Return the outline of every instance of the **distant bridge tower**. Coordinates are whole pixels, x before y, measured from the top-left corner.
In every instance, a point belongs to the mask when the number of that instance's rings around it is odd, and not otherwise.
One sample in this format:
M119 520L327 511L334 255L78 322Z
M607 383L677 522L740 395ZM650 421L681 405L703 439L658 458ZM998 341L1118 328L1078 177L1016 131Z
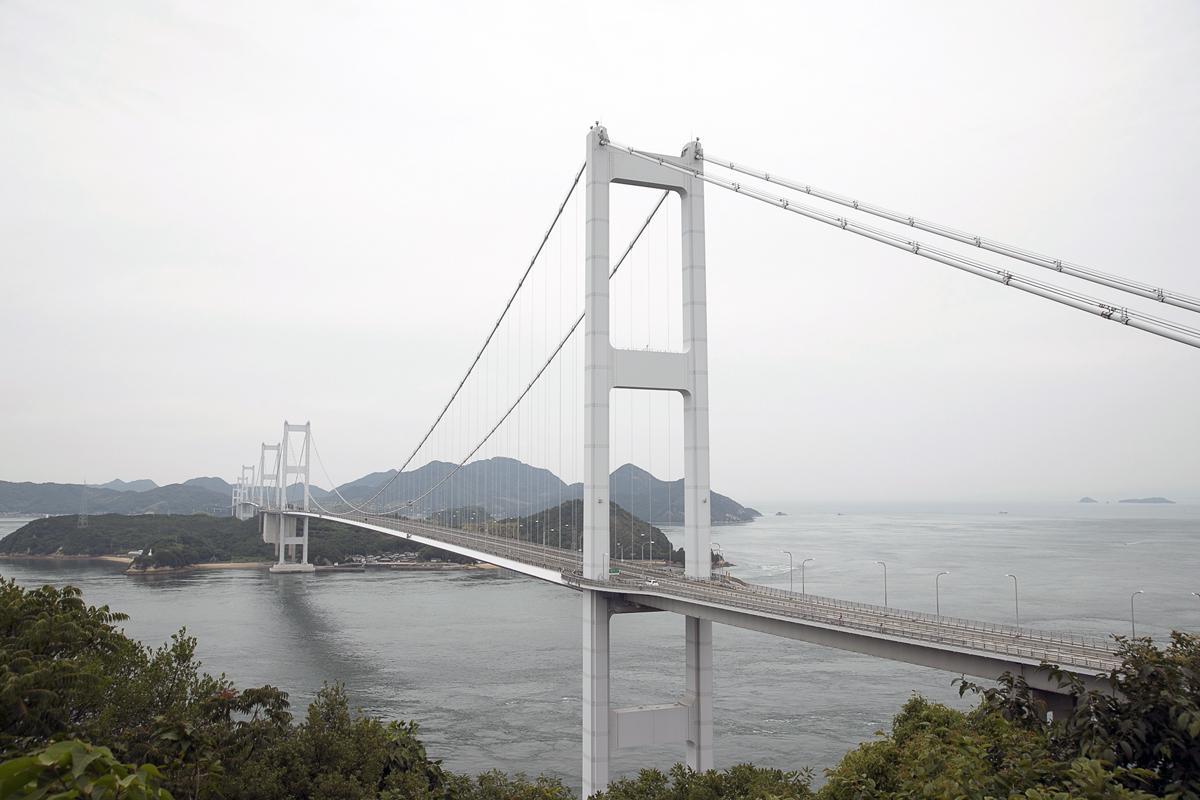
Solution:
M254 493L253 502L263 511L268 510L272 504L272 492L278 481L280 462L280 445L263 443L262 442L258 470L258 478Z
M310 459L311 423L291 424L285 421L282 438L279 445L272 507L279 512L291 509L310 510ZM307 517L300 522L297 518L279 513L265 513L263 517L263 540L276 545L277 559L270 572L311 572L315 570L308 557L309 521ZM302 489L302 495L298 502L290 502L286 492L292 477L298 478ZM293 434L302 434L299 448L293 451L291 439ZM296 463L291 462L293 452L298 453ZM263 456L267 452L268 446L264 445Z
M255 487L255 467L251 465L243 465L238 480L233 489L233 515L240 520L248 520L254 518L258 510L254 502L253 495Z
M657 156L665 162L687 168L685 173L609 147L606 129L597 124L587 137L585 288L584 499L584 577L593 581L608 581L610 478L610 391L615 388L679 392L684 400L685 573L692 578L710 577L711 557L705 258L703 181L694 174L704 169L699 142L689 142L679 157ZM583 798L608 787L610 755L622 748L686 741L688 767L702 771L712 768L712 622L692 617L685 617L686 677L680 702L630 709L610 708L609 643L613 601L607 592L591 589L583 593ZM682 214L682 286L683 352L661 352L614 349L610 337L610 260L609 201L612 182L672 191L680 198Z
M87 484L85 479L81 487L80 509L77 519L77 527L81 529L88 527L87 492Z

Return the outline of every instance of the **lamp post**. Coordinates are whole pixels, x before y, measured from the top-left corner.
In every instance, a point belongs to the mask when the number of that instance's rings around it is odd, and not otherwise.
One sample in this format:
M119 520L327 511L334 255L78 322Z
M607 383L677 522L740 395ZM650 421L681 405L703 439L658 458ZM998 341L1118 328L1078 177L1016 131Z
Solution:
M815 560L815 559L810 557L804 559L801 564L802 586L802 594L806 594L805 573L805 566L806 564Z
M1017 576L1010 574L1005 575L1014 581L1014 605L1016 626L1018 629L1020 625L1019 608L1018 583Z
M782 552L788 556L789 560L789 593L793 593L793 556L791 552L784 549Z
M875 563L883 568L884 603L885 609L888 605L887 578L887 566L885 562L881 560L877 560Z
M940 571L935 577L935 612L936 616L940 617L940 589L939 584L941 576L950 574L950 571Z
M1136 624L1135 617L1134 600L1137 595L1144 594L1144 590L1138 589L1130 595L1131 627L1131 639L1136 639Z

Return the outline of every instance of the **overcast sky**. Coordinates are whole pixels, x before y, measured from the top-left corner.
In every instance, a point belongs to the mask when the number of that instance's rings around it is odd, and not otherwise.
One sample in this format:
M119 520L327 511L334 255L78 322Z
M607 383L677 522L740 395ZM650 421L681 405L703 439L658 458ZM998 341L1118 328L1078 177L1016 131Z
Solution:
M73 482L150 477L162 484L208 473L232 479L286 418L313 421L326 462L340 481L399 463L454 385L519 275L584 153L584 135L600 119L618 141L671 153L697 135L710 153L1094 267L1200 296L1195 248L1200 194L1200 5L1193 3L657 3L204 3L0 1L0 337L4 351L0 408L0 479ZM1096 319L711 188L707 203L713 487L750 504L860 500L1035 500L1163 494L1200 499L1200 351ZM1012 268L1115 299L1118 294L1013 262ZM1120 302L1185 321L1157 304L1131 297Z

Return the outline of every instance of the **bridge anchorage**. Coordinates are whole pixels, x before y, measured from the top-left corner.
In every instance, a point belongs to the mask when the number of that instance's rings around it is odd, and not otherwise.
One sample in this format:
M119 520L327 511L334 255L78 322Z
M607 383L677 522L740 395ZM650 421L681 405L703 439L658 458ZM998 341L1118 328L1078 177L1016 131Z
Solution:
M384 484L358 505L347 500L330 478L340 510L327 509L310 493L310 454L324 467L309 424L284 424L279 444L262 444L258 468L244 467L231 499L238 518L260 517L263 540L276 546L273 572L311 572L307 541L311 519L326 519L455 553L577 591L582 594L582 778L584 798L607 787L613 758L624 748L683 743L688 766L698 771L713 768L712 624L717 623L987 679L1007 671L1024 678L1051 710L1064 708L1071 694L1040 667L1053 663L1089 688L1106 689L1105 675L1120 663L1110 640L953 618L776 589L712 576L704 189L712 185L1009 287L1192 347L1200 347L1200 330L1059 287L829 213L705 170L707 164L999 254L1190 311L1200 310L1199 299L1005 245L705 155L698 141L689 142L678 157L638 150L613 142L598 123L587 134L585 161L527 269L461 381L411 454ZM559 499L559 547L549 544L543 515L540 541L522 537L522 511L545 512L517 501L515 517L497 520L484 508L480 525L466 503L455 507L444 488L479 453L554 363L561 378L545 424L564 408L582 412L582 431L570 424L575 442L582 440L582 535L562 546L562 495ZM684 565L680 568L627 558L610 570L612 505L612 391L617 389L681 395L683 408ZM652 189L678 198L682 337L665 350L618 348L611 334L611 280L663 204L662 198L614 265L610 252L610 195L613 184ZM520 367L500 383L487 369L507 370L508 358L487 358L489 345L513 340L496 336L584 176L583 309L555 348L543 314L548 360L531 376ZM612 708L610 663L611 615L653 609L683 616L685 679L677 701L627 708ZM443 461L389 508L377 499L395 485L446 421L466 425L461 440L449 431L454 464ZM561 352L582 325L582 352L568 360L581 393L563 401ZM516 326L517 353L532 340ZM451 408L467 385L465 407ZM471 396L470 378L487 390Z

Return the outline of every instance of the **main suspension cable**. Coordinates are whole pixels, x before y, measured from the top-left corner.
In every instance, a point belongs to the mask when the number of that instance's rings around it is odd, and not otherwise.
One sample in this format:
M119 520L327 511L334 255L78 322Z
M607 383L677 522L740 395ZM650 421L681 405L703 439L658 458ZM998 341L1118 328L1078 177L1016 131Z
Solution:
M450 397L411 453L391 478L359 507L349 504L351 508L362 513L369 513L365 508L391 486L417 455L437 427L467 381L502 323L561 217L586 168L586 162L579 169L544 235L507 302L464 375L455 388Z
M456 464L454 469L420 495L395 508L383 513L390 513L406 506L411 507L425 498L454 476L490 439L513 412L546 371L574 334L586 317L586 310L581 313L537 372L509 407L481 440ZM610 271L609 280L613 278L625 261L668 197L670 191L664 191L637 232L628 244L620 258Z
M1200 349L1200 330L1109 303L921 243L884 230L872 227L748 187L736 182L673 163L660 156L609 141L605 144L634 156L777 207L911 253L1095 315Z
M727 160L704 156L702 160L724 168L882 218L1035 265L1194 312L1200 312L1200 299L1127 278L1098 271L1022 248L979 236L814 187L809 184L789 179Z

